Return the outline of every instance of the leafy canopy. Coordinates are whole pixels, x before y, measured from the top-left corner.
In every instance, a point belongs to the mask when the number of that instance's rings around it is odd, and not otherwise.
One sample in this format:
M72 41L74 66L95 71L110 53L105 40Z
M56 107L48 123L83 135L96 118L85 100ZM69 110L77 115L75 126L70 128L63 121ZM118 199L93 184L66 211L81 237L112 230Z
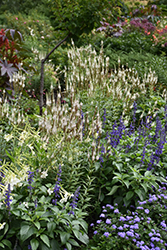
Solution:
M48 3L50 7L53 14L52 18L56 19L54 25L56 30L61 30L71 34L71 35L74 39L81 35L83 33L89 33L96 25L102 18L102 12L106 9L109 4L107 0L54 0L48 0Z

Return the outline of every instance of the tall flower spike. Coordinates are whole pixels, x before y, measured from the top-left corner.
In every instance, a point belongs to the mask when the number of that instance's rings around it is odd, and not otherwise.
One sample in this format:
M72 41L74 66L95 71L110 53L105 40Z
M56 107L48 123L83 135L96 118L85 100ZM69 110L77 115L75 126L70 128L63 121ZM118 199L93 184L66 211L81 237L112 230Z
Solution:
M33 188L31 184L32 184L34 175L34 172L29 171L27 172L28 174L28 182L29 184L28 189L30 189L30 194Z
M71 205L70 203L71 209L69 213L69 214L73 214L74 216L74 211L73 211L77 206L77 202L79 194L79 191L81 187L79 186L75 192L73 198Z
M7 207L8 210L10 210L10 203L12 200L10 197L11 189L10 188L10 184L8 184L8 187L6 191L5 192L5 196L6 200L5 198L5 203Z
M60 164L59 167L59 171L57 175L58 178L57 179L54 190L55 195L55 199L52 200L52 203L56 205L57 205L57 198L60 197L59 193L60 187L61 177L60 179L61 175L61 171L62 173L61 166Z

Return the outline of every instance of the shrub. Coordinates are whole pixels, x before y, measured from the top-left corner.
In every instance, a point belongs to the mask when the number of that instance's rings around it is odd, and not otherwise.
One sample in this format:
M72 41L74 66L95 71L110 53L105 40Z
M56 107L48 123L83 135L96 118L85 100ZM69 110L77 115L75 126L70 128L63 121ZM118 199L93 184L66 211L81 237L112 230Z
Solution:
M113 206L110 204L105 205L98 219L95 224L91 222L90 226L93 227L93 233L94 235L90 241L89 245L86 249L92 250L95 249L101 250L114 249L124 249L128 250L135 249L144 249L142 250L151 249L166 249L167 244L166 242L167 220L166 205L166 201L167 197L166 192L166 183L163 183L159 188L155 190L150 193L148 198L143 201L138 201L137 205L134 209L132 208L123 214L119 210L117 204Z

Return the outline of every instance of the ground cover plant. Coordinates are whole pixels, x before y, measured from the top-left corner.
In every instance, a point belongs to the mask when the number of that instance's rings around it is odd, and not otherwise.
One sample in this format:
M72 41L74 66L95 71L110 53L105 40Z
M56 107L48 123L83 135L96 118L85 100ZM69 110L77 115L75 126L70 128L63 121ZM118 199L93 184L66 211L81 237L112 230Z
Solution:
M112 30L113 34L92 32L87 38L92 44L76 47L74 40L69 40L47 63L45 69L45 82L43 116L39 116L39 88L40 62L46 55L46 39L52 43L52 35L57 40L60 33L53 31L52 22L49 18L39 14L38 19L34 21L35 15L33 11L29 11L27 16L17 13L8 16L8 20L15 29L19 30L19 23L22 23L23 42L31 51L30 57L19 58L29 65L24 72L11 72L11 76L6 75L13 85L12 97L8 89L1 89L0 108L0 249L30 250L60 249L83 249L88 250L124 249L129 250L138 249L165 250L167 245L166 190L166 157L167 143L166 139L167 123L167 105L165 69L165 47L166 27L165 19L159 15L161 10L158 5L153 7L149 5L144 8L140 7L139 11L131 10L127 17L120 14L126 6L120 3L118 7L113 0L114 12L118 11L120 16L116 18L110 15L110 11L105 10L102 14L107 13L108 19L103 21L102 26L110 27L107 23L110 19L115 25ZM2 60L7 60L10 64L10 47L6 52L5 47L1 54L6 53ZM117 44L118 48L111 52L110 42ZM61 51L66 54L59 59L53 58ZM125 29L118 38L113 35L121 30ZM1 65L1 77L5 82L3 69ZM132 49L134 43L138 44L136 51ZM128 62L130 55L135 61ZM19 56L18 50L13 49L14 53ZM51 36L47 37L47 26ZM42 31L46 31L44 39L42 37ZM60 62L62 65L55 65L54 62ZM78 43L83 42L83 35ZM148 62L152 58L151 67ZM40 37L40 43L36 42Z

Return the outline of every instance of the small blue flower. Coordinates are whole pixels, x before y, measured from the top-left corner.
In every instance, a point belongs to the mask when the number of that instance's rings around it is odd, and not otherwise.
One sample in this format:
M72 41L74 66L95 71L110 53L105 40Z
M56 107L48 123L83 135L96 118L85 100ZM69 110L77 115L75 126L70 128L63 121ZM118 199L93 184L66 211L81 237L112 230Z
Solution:
M116 209L115 208L114 213L119 213L119 211L120 210Z
M102 215L101 213L99 217L104 218L105 218L105 214L102 213Z
M114 224L112 225L113 229L116 229L118 227Z
M97 222L95 223L99 224L103 221L101 220L97 220Z
M146 209L144 210L146 214L149 214L149 209Z
M106 219L106 224L111 224L111 220L110 219Z
M126 232L118 232L118 235L123 238L124 238L126 234L124 233Z
M104 236L108 237L109 236L109 232L105 232L104 235Z
M93 232L96 236L97 232L98 234L97 230Z

